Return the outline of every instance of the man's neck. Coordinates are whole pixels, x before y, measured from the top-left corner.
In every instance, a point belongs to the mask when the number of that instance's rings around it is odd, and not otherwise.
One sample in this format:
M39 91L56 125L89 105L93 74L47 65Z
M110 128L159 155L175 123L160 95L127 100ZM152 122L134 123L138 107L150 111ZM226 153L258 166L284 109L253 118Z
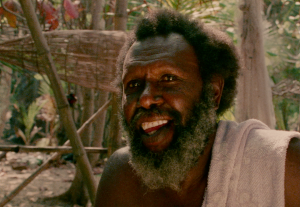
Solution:
M182 186L182 192L190 191L187 189L191 189L195 187L197 188L198 185L202 183L207 183L208 174L211 160L212 149L216 134L214 133L209 137L209 141L202 155L199 157L197 165L190 170L188 174L186 179L183 181Z

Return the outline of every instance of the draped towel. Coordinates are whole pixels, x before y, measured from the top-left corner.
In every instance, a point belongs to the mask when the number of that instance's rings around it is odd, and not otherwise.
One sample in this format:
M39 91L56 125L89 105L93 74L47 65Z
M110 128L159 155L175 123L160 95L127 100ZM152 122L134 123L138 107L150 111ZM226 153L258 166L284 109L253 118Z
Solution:
M291 138L295 137L300 138L299 132L291 132L274 130L270 130L268 126L255 119L251 119L240 124L230 121L220 121L217 132L212 152L212 160L210 166L208 178L208 183L202 207L241 207L245 206L262 207L283 207L285 202L284 197L284 181L286 152Z

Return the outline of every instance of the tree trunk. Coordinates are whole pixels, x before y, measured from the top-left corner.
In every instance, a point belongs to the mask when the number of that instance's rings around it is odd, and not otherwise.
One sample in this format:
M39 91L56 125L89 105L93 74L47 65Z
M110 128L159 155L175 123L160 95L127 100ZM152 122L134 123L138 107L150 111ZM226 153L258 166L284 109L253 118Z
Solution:
M258 0L241 0L239 8L242 12L239 25L241 36L241 55L245 65L242 69L240 75L238 82L238 89L236 111L236 118L238 122L244 121L248 119L253 118L260 120L273 129L275 126L275 118L272 100L272 95L270 81L267 70L265 66L265 56L263 44L262 12L262 1Z
M77 163L76 166L76 171L74 179L68 191L64 194L62 198L72 202L74 204L76 204L86 206L88 201L88 196L86 188L84 184L82 175L79 167ZM83 110L81 120L81 125L84 123L93 115L94 111L94 89L84 88L82 88L83 96ZM90 146L92 134L92 125L89 125L89 126L85 128L81 135L81 140L84 146L86 147Z
M45 38L42 33L38 20L33 7L31 0L24 0L20 1L25 17L37 50L37 52L48 67L45 68L45 71L50 81L55 97L60 116L67 135L74 151L73 151L86 185L91 202L94 203L96 191L96 184L94 176L81 140L78 134L74 123L69 105L56 70L56 68L51 55L49 47Z
M122 135L120 131L120 124L118 116L118 110L119 110L117 98L117 94L112 94L112 106L110 122L110 128L108 150L108 156L109 156L115 151L119 148L121 147L121 137ZM126 31L127 17L127 0L116 0L116 8L114 28L115 30L119 30Z
M104 30L105 26L105 22L103 18L102 17L104 2L103 0L92 0L92 20L91 29L96 30Z

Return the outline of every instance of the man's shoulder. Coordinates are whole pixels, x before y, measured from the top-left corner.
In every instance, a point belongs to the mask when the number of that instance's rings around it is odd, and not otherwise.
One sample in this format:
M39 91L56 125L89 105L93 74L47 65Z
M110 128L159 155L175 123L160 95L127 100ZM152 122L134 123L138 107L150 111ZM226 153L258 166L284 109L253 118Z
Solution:
M287 150L286 161L285 185L285 196L286 206L299 206L300 204L300 196L299 198L300 192L300 139L298 138L292 138L290 142Z
M123 147L125 148L121 148L116 151L111 155L106 164L103 175L107 174L113 176L116 172L117 174L121 171L127 170L129 166L130 153L129 152L129 147Z
M132 202L131 197L136 194L137 179L129 163L130 155L129 151L129 147L125 147L118 150L111 155L107 162L100 181L98 188L95 206L121 206L120 202L124 206L131 206L126 204Z
M287 161L289 161L293 163L300 163L300 138L296 138L296 136L294 139L293 137L289 143L288 149L287 152Z
M122 148L121 148L114 152L109 159L107 164L109 164L111 162L122 164L123 163L127 163L129 160L130 156L129 147L127 146Z

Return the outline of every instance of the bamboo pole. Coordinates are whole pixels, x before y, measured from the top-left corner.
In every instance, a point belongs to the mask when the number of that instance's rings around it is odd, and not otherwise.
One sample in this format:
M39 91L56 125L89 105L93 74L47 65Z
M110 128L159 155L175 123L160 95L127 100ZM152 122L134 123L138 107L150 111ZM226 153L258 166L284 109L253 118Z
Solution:
M50 51L50 49L43 34L32 4L31 0L21 0L20 2L29 28L37 50L37 53L43 58L42 60L48 67L45 68L45 71L51 83L51 86L53 90L59 111L60 116L67 135L73 148L74 152L74 156L80 168L83 178L85 184L87 188L90 199L93 205L95 199L97 186L93 174L92 169L89 162L85 151L84 150L81 140L76 130L75 124L73 120L69 105L60 82Z
M107 101L102 107L98 109L96 113L95 113L85 122L78 131L78 133L82 134L81 133L83 129L89 125L97 119L102 113L103 112L107 109L110 104L111 104L112 100L111 99ZM81 131L81 129L82 127L82 129Z
M65 153L71 153L73 152L72 147L68 146L60 146L56 147L50 146L45 147L29 146L11 145L2 145L4 146L0 146L0 151L4 151L6 152L10 151L17 152L26 152L24 153L31 152L41 152L45 153L58 152L62 154ZM102 154L107 152L107 148L97 147L85 147L85 151L88 153L102 153Z
M20 191L24 188L36 177L43 171L47 169L50 165L50 162L53 160L58 159L61 154L60 152L56 152L44 163L33 173L16 188L7 196L4 196L4 197L0 204L0 207L2 207L15 197ZM91 117L78 129L77 133L80 135L86 127L90 124L95 120L96 120L99 115L107 109L111 102L111 100L109 100ZM69 146L70 144L69 140L65 142L63 146Z

